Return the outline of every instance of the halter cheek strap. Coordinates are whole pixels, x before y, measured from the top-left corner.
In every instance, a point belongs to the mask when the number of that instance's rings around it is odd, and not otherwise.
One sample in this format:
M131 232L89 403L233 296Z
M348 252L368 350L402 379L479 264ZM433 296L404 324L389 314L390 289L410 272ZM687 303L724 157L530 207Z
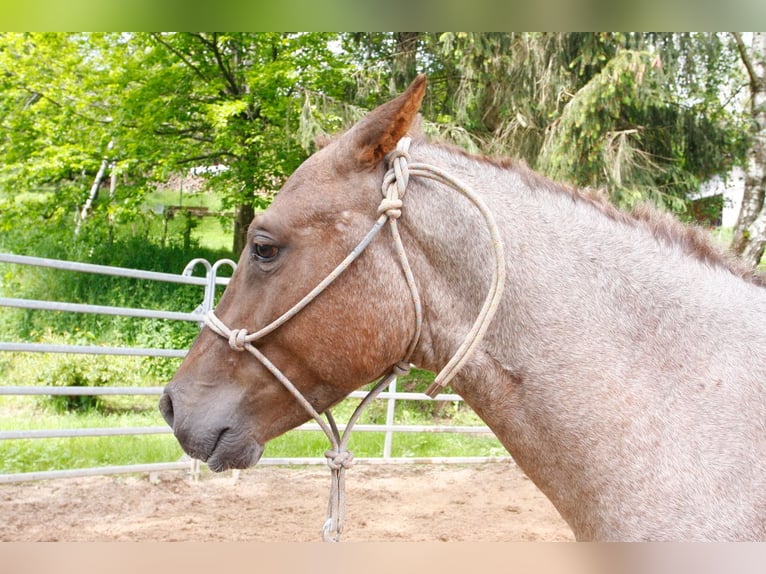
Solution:
M205 316L205 324L214 332L227 339L231 348L236 351L247 351L260 361L295 398L324 431L332 446L325 454L332 473L332 482L327 520L323 528L323 538L327 541L339 541L345 514L345 469L353 465L353 456L347 448L351 430L366 406L393 380L409 373L411 357L420 338L423 318L421 299L399 233L397 221L402 215L403 200L411 175L428 178L449 186L468 198L479 210L485 219L491 238L495 262L490 290L475 322L461 345L425 393L434 398L464 365L483 337L500 303L505 277L505 261L499 231L492 215L484 202L467 187L438 168L427 164L411 163L409 154L410 138L404 137L398 143L396 149L389 154L390 168L384 177L382 185L383 199L377 209L379 216L372 228L346 258L312 290L282 315L256 332L249 333L244 329L231 329L211 311ZM330 412L326 412L326 422L296 387L253 343L272 332L302 310L344 272L372 241L387 221L394 241L394 247L411 294L415 313L415 327L413 336L403 359L394 365L388 375L378 381L356 408L341 436Z

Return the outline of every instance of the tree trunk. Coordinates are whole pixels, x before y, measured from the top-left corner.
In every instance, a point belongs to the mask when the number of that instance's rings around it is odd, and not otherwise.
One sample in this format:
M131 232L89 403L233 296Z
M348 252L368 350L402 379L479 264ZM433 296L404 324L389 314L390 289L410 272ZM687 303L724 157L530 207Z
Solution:
M238 258L245 247L247 242L247 233L249 225L254 217L255 213L253 206L250 204L241 204L236 207L234 222L234 227L233 250L235 258Z
M117 178L117 173L115 169L116 167L113 161L108 168L110 172L109 204L110 208L113 205L115 197ZM109 244L113 244L114 234L114 216L111 208L108 215L108 240Z
M110 162L109 156L105 156L103 159L99 169L90 190L88 197L81 210L75 226L75 235L78 235L82 224L87 217L94 201L97 199L100 186ZM107 147L107 153L113 148L113 141L110 141Z
M739 35L735 35L743 62L750 78L751 147L748 153L744 192L741 210L735 228L731 246L731 250L742 257L745 262L755 268L762 258L766 244L766 209L764 209L764 199L766 195L766 32L753 33L752 48L748 51Z

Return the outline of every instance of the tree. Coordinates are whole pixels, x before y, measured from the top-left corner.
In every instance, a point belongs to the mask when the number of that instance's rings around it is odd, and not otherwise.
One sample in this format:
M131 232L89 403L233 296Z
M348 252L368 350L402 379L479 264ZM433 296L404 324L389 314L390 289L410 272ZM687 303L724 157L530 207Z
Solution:
M688 196L698 189L700 183L715 174L726 172L743 150L736 116L722 103L720 93L729 85L736 54L724 36L716 34L574 33L569 34L495 33L442 34L443 54L455 59L461 78L454 100L454 116L468 125L487 151L518 156L549 176L583 186L605 188L615 203L629 206L646 199L683 213Z
M316 91L340 98L348 84L344 60L329 45L335 34L237 33L229 34L207 33L104 34L4 34L0 44L0 63L6 73L0 86L4 96L0 109L2 125L0 184L5 190L47 187L69 193L66 210L79 212L106 157L123 178L122 193L136 203L152 181L165 181L171 174L201 166L216 166L209 183L235 211L234 253L243 248L246 230L256 208L265 206L282 182L308 154L297 130L306 92ZM111 141L115 148L106 153Z
M72 251L108 238L111 222L137 216L136 203L133 198L143 186L142 169L130 174L130 166L118 158L123 140L122 126L113 111L119 108L120 88L111 60L124 61L110 49L108 56L102 49L102 35L47 33L0 34L0 177L0 201L7 201L0 211L0 227L18 232L2 233L4 248L26 248L30 241L38 245L40 255L60 256L64 250ZM109 180L115 184L120 175L120 184L113 204L99 210L96 225L91 225L74 241L73 234L82 213L88 215L91 206L86 201L90 190L94 201L98 188L96 175L107 162L110 173ZM38 201L15 202L14 198L22 193ZM117 144L113 150L109 150L111 141Z
M96 53L90 50L87 36L79 34L3 34L0 38L0 68L3 72L0 87L3 96L0 100L0 152L4 169L0 170L0 186L8 194L45 187L56 192L58 203L73 207L79 203L74 198L81 187L89 186L93 179L84 177L89 173L95 174L113 136L113 119L109 112L114 94L105 81L107 70L94 64L98 57Z
M330 94L341 94L346 83L343 62L328 46L333 36L328 34L242 33L225 34L209 33L156 33L139 37L149 51L149 77L138 84L134 94L136 103L146 102L155 93L158 100L156 114L152 116L154 138L183 143L180 151L172 154L174 166L216 165L224 166L211 181L212 186L222 194L225 204L235 208L235 220L233 250L237 255L244 247L247 228L256 208L265 206L284 180L308 154L296 132L306 91L320 91ZM142 131L147 133L151 129L145 125Z
M80 212L101 166L108 160L112 175L119 174L117 204L107 207L112 214L134 210L151 183L192 167L210 166L209 184L235 212L234 252L243 249L247 223L312 149L313 135L337 131L406 85L416 71L429 75L429 89L423 104L426 130L475 151L519 157L547 175L579 185L605 188L616 203L627 205L649 199L681 213L701 182L743 160L745 149L740 122L722 97L737 75L738 51L731 35L662 33L409 33L308 33L189 33L7 34L0 36L0 88L4 96L0 104L0 186L6 190L46 187L56 192L55 212ZM98 205L86 230L100 224L103 207Z
M614 203L629 206L647 199L683 214L700 183L713 175L727 172L744 154L742 127L725 96L736 77L736 50L725 34L637 33L461 33L357 34L343 35L344 46L358 69L357 93L360 105L371 106L369 80L394 92L414 67L429 74L429 90L423 105L427 130L484 153L522 158L534 168L550 176L573 184L606 189Z
M734 232L731 249L753 267L757 266L763 255L766 244L766 208L764 200L766 193L766 32L752 33L752 45L748 49L741 34L733 34L749 80L749 113L750 127L749 132L750 144L747 156L746 176L742 206Z

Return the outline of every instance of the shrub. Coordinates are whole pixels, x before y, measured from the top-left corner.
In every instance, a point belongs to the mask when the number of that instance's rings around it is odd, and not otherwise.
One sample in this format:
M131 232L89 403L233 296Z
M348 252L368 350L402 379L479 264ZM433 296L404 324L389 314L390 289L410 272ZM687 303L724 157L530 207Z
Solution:
M123 379L125 374L111 362L104 357L77 356L73 357L67 356L60 360L46 363L41 371L37 374L35 384L56 387L92 387L107 386ZM93 395L51 395L42 398L43 404L59 413L70 412L83 412L103 409L105 403L101 396Z

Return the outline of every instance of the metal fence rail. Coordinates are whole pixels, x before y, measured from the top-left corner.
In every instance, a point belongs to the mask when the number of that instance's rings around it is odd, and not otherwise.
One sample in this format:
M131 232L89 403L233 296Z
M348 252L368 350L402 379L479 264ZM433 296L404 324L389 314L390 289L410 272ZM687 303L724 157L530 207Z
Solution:
M0 253L0 263L45 267L59 270L100 274L199 286L204 288L201 304L191 312L127 308L76 303L0 297L0 307L79 313L93 313L128 317L201 322L207 311L213 308L216 286L228 284L228 279L218 277L218 270L224 265L233 268L237 265L233 261L224 259L213 264L201 259L192 260L179 275ZM383 451L381 458L359 458L355 460L365 463L460 463L511 460L507 457L439 457L431 458L403 457L395 458L391 456L393 433L450 433L491 434L486 426L418 425L394 424L395 404L401 400L432 400L423 393L397 392L393 382L388 390L380 394L378 399L387 401L386 424L359 424L354 428L359 432L385 432ZM5 474L0 474L0 483L72 477L185 469L192 473L199 473L199 461L182 460L172 462ZM59 353L163 357L182 357L186 355L186 349L161 349L82 345L66 345L20 342L0 342L0 352ZM164 426L138 427L16 430L0 431L0 441L61 438L161 434L171 433L171 428ZM100 395L160 395L163 387L88 387L6 386L0 385L0 395L63 395L67 396ZM311 464L324 463L326 458L319 456L315 458L263 458L259 464ZM458 395L443 393L435 398L439 401L462 401ZM296 429L303 431L319 431L320 427L315 423L307 423ZM205 271L205 277L192 276L194 269L201 266ZM349 396L359 398L366 394L362 391L356 391Z

